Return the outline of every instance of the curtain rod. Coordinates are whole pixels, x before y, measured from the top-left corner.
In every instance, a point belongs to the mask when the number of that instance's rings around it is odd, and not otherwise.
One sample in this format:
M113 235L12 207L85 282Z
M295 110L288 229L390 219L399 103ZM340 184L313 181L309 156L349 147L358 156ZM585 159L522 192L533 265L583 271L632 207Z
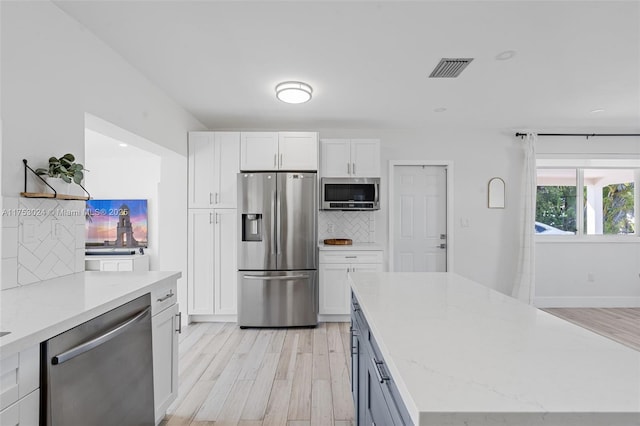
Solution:
M619 136L630 137L640 137L640 134L635 133L623 134L617 134L595 133L590 133L592 134L586 133L538 133L537 136L570 136L587 137L585 138L601 136L606 137L615 137ZM514 136L524 138L527 134L525 133L517 132Z

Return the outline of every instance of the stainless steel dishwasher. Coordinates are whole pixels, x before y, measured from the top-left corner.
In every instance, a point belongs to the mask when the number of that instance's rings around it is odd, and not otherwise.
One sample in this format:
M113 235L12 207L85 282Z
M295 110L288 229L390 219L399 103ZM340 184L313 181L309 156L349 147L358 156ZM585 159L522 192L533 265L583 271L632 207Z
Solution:
M41 398L43 424L52 426L67 425L93 425L97 426L122 425L154 425L154 406L152 356L152 340L150 295L146 294L136 299L50 339L41 345L42 379L41 388L43 392Z

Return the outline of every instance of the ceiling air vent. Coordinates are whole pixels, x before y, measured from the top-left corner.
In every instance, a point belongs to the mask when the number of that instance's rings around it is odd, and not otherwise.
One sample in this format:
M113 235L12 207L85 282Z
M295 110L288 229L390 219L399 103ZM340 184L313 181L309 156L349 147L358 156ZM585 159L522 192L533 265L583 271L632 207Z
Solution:
M474 58L442 58L435 68L429 76L429 78L457 78L460 74Z

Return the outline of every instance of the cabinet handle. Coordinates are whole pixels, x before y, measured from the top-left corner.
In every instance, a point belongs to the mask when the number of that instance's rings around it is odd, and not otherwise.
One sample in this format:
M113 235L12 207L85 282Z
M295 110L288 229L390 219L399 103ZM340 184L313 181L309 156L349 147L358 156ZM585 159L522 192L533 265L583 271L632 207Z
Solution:
M280 154L280 168L282 168L283 160L283 154Z
M219 202L219 194L217 191L215 194L215 204L218 204Z
M383 361L377 361L374 356L374 358L371 358L375 368L376 375L380 384L390 380L390 377L382 373L381 368L384 363Z
M171 289L168 294L167 294L163 297L157 299L157 302L162 302L174 296L175 295Z
M182 327L181 322L182 312L178 312L176 315L177 318L178 316L178 329L174 330L180 334L182 333Z
M350 256L345 256L346 259L357 259L357 256L353 256L354 255Z
M210 192L209 195L210 204L213 204L213 193Z
M350 175L351 173L350 163L348 161L347 166L347 174Z
M274 168L278 167L277 166L277 154L274 154Z
M354 176L356 173L356 163L354 163L356 162L352 163L352 172Z
M210 221L209 221L211 225L213 222L213 213L211 213L209 214L210 218Z

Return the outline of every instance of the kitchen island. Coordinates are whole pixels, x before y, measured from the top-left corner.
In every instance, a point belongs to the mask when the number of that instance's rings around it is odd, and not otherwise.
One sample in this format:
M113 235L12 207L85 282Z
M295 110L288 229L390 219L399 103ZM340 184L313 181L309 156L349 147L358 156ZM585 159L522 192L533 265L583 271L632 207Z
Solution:
M471 425L640 426L640 353L592 332L567 322L453 273L350 273L350 281L354 298L352 316L365 323L366 336L359 330L359 339L370 340L373 351L367 353L364 363L375 372L368 377L370 382L378 380L384 385L382 403L391 406L396 396L394 424L437 425ZM356 403L361 405L371 401L375 393L362 397L367 384L361 380L356 388L361 397ZM359 425L372 420L365 407L360 412Z

